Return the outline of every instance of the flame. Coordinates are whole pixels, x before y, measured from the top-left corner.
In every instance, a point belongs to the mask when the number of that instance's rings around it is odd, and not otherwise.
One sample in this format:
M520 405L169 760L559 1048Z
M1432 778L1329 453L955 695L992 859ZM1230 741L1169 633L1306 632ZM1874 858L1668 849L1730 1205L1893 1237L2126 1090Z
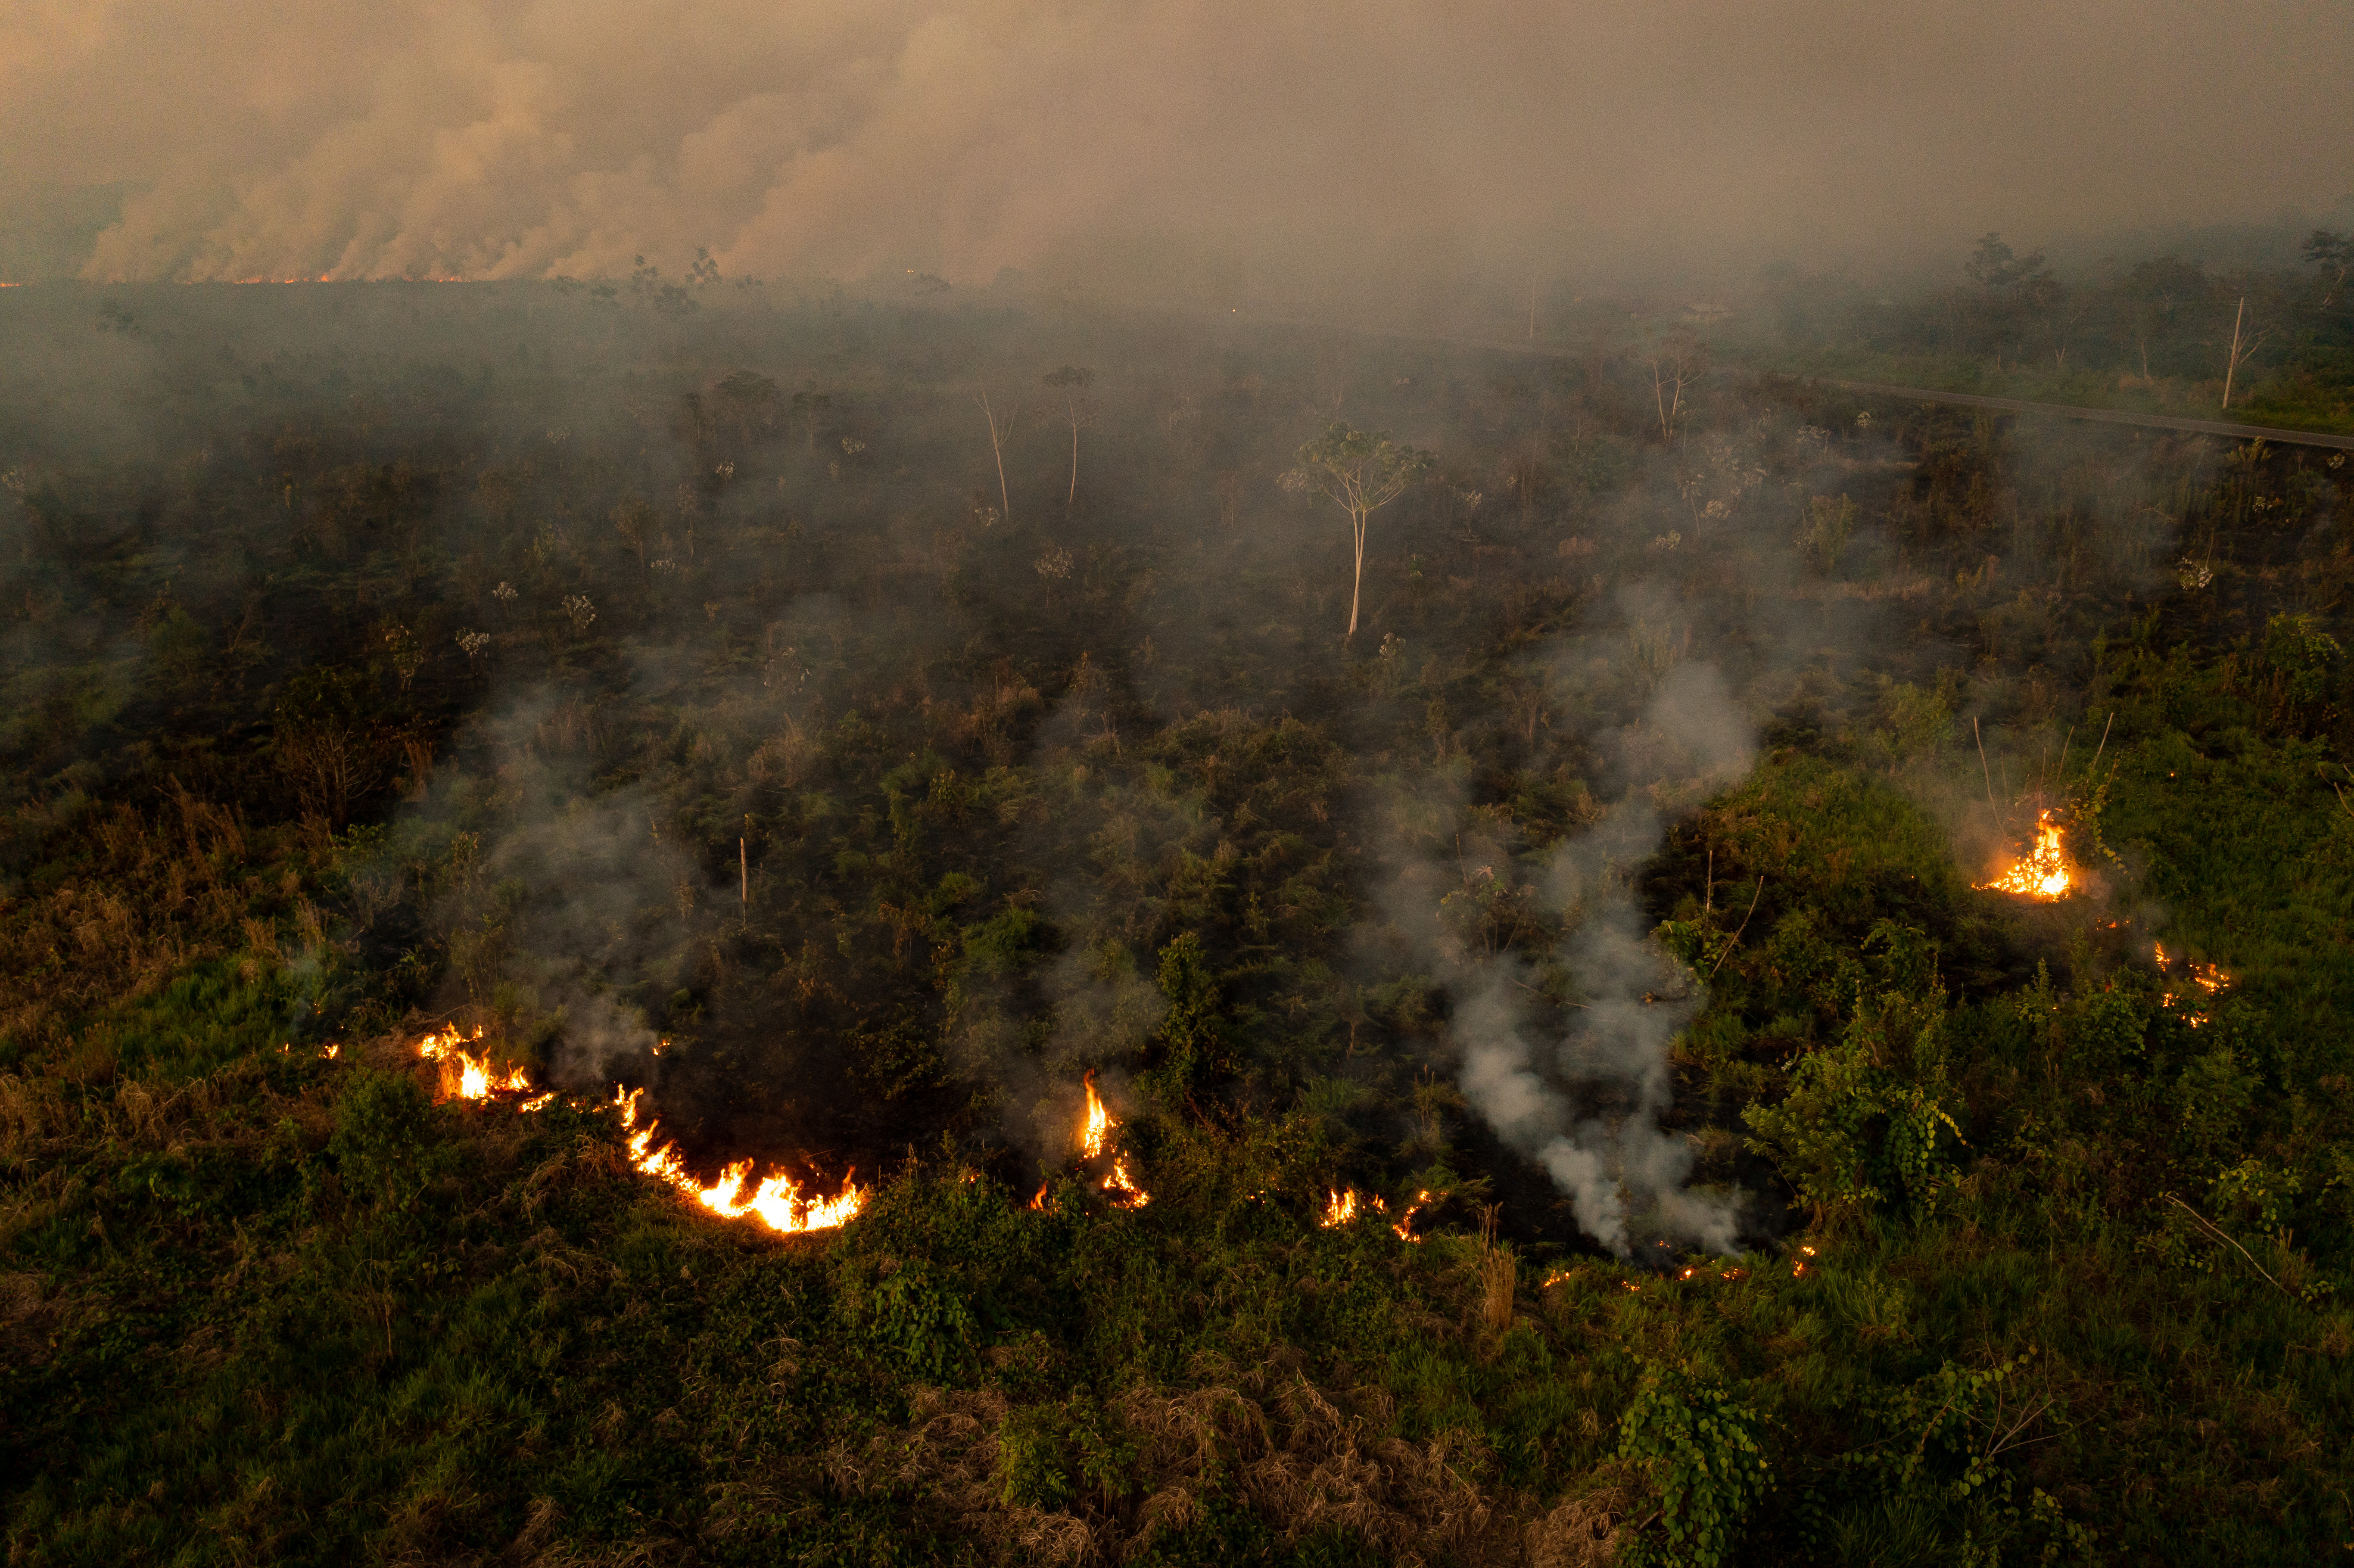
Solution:
M1414 1242L1420 1239L1413 1234L1411 1228L1413 1219L1419 1209L1430 1201L1432 1195L1425 1189L1418 1193L1414 1202L1408 1206L1404 1213L1392 1228L1395 1234L1405 1240Z
M1127 1169L1124 1156L1115 1157L1112 1171L1106 1176L1101 1184L1104 1191L1110 1194L1115 1206L1126 1208L1140 1208L1150 1202L1150 1194L1139 1186Z
M2054 811L2047 810L2039 815L2036 845L2032 851L2014 861L2005 872L1991 882L1973 885L1979 890L1997 891L2023 895L2045 901L2057 900L2071 892L2075 874L2064 855L2062 829L2053 821Z
M1328 1189L1328 1199L1320 1225L1323 1228L1334 1228L1347 1224L1355 1218L1358 1207L1358 1197L1352 1188L1335 1191Z
M856 1215L866 1201L866 1191L847 1181L842 1192L829 1199L804 1194L799 1183L781 1172L763 1178L748 1193L745 1189L755 1163L748 1158L724 1167L715 1183L700 1184L686 1169L674 1141L659 1139L659 1122L650 1119L640 1125L639 1104L643 1089L623 1090L616 1086L614 1103L627 1135L630 1160L640 1171L663 1181L715 1215L728 1219L755 1218L779 1234L794 1234L839 1226Z
M792 1234L840 1226L858 1213L868 1194L848 1181L841 1193L829 1199L804 1194L799 1183L782 1173L768 1176L746 1191L755 1161L746 1158L724 1168L717 1181L706 1187L692 1178L674 1142L658 1137L658 1124L650 1119L639 1126L639 1100L643 1091L616 1088L611 1105L620 1116L631 1164L642 1172L661 1179L715 1214L729 1219L756 1218L779 1233ZM462 1037L453 1025L441 1033L429 1033L418 1043L419 1056L436 1065L440 1075L439 1102L453 1099L482 1100L510 1095L527 1096L515 1106L519 1111L536 1112L556 1102L554 1090L536 1090L522 1065L501 1070L488 1057L463 1049L483 1036L481 1029Z
M1043 1183L1040 1188L1030 1202L1028 1207L1034 1211L1044 1211L1051 1184L1050 1181Z
M1095 1073L1091 1069L1085 1076L1086 1111L1081 1131L1082 1157L1092 1160L1101 1156L1107 1136L1117 1124L1095 1089Z
M453 1025L443 1034L428 1034L419 1044L420 1056L436 1064L440 1076L437 1102L453 1099L483 1100L499 1094L528 1094L534 1089L525 1068L517 1065L502 1071L491 1060L487 1053L479 1055L462 1048L482 1037L479 1026L471 1037L461 1037Z
M1096 1091L1094 1072L1090 1070L1085 1076L1086 1109L1080 1131L1082 1158L1093 1160L1103 1156L1109 1135L1119 1125ZM1110 1171L1098 1183L1118 1208L1140 1208L1150 1202L1150 1194L1140 1187L1129 1169L1125 1153L1114 1152Z

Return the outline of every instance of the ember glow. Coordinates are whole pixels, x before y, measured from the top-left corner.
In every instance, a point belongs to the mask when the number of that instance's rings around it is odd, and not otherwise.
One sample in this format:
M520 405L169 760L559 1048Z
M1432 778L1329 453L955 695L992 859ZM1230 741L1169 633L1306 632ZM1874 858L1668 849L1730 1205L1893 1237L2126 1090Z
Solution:
M2189 980L2209 996L2232 987L2232 978L2215 964L2186 960L2182 965ZM2155 962L2162 973L2171 972L2175 963L2167 954L2162 945L2153 943ZM2187 1012L2184 1015L2186 1022L2192 1028L2203 1026L2211 1021L2209 1015L2201 1012ZM2168 1009L2176 1008L2178 994L2171 991L2161 993L2161 1006Z
M2001 874L1990 882L1974 885L1978 890L1998 891L2021 895L2045 901L2057 900L2071 892L2075 875L2064 854L2062 829L2053 821L2054 812L2047 810L2039 816L2036 844L2032 850L2014 861Z
M1420 1240L1412 1232L1412 1222L1420 1209L1431 1200L1431 1194L1426 1190L1417 1193L1416 1200L1408 1207L1393 1227L1395 1234L1405 1240L1411 1242Z

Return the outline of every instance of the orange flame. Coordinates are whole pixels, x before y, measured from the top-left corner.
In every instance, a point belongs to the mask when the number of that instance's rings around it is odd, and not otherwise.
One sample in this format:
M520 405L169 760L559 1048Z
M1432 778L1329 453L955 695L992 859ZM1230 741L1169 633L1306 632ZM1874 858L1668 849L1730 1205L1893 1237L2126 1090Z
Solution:
M1405 1241L1415 1242L1420 1239L1412 1233L1412 1222L1421 1207L1430 1202L1431 1194L1426 1190L1418 1193L1414 1202L1408 1206L1404 1213L1392 1228L1396 1234Z
M1085 1076L1086 1109L1080 1131L1082 1156L1087 1160L1100 1159L1104 1152L1110 1134L1119 1125L1097 1092L1094 1073L1091 1069ZM1110 1171L1098 1184L1118 1208L1140 1208L1150 1202L1150 1194L1143 1190L1128 1169L1125 1153L1114 1153Z
M630 1160L638 1170L664 1181L714 1214L728 1219L755 1218L779 1234L795 1234L839 1226L856 1215L865 1202L867 1192L848 1181L841 1193L828 1199L804 1194L799 1183L781 1172L762 1179L748 1193L745 1189L755 1163L748 1158L725 1166L715 1183L700 1184L686 1169L674 1141L659 1139L659 1123L650 1119L639 1125L639 1104L643 1089L623 1091L617 1085L614 1102L627 1133Z
M1328 1189L1328 1200L1320 1225L1323 1228L1334 1228L1347 1224L1355 1217L1358 1206L1358 1196L1352 1188L1336 1191Z
M1117 1124L1096 1091L1094 1072L1090 1070L1085 1076L1086 1110L1081 1130L1082 1153L1084 1158L1094 1159L1101 1156L1107 1136Z
M1140 1208L1150 1202L1150 1194L1138 1184L1127 1169L1125 1156L1116 1157L1111 1172L1105 1177L1100 1186L1110 1195L1114 1205L1124 1208Z
M440 1075L437 1103L452 1099L482 1100L503 1094L529 1094L533 1087L526 1070L519 1065L503 1070L493 1064L487 1053L477 1054L462 1047L482 1038L482 1031L478 1027L471 1037L461 1037L453 1024L442 1034L429 1034L419 1044L419 1055L436 1065ZM526 1107L535 1109L546 1102L543 1099Z
M2054 812L2047 809L2039 815L2036 847L2015 862L1992 882L1974 885L1978 890L1999 891L2027 895L2044 901L2055 901L2071 892L2075 874L2066 859L2062 844L2062 830L2053 822Z
M746 1158L724 1168L717 1181L706 1187L692 1178L673 1141L658 1138L657 1123L638 1124L641 1090L625 1091L616 1085L614 1101L628 1137L629 1158L636 1169L667 1182L710 1212L727 1219L755 1218L779 1233L792 1234L840 1226L856 1214L865 1202L866 1191L847 1181L842 1192L829 1199L804 1194L799 1183L780 1173L765 1178L746 1192L755 1161ZM555 1090L535 1091L525 1068L519 1065L501 1070L488 1057L463 1049L482 1037L482 1029L461 1037L453 1025L444 1033L429 1034L418 1044L420 1057L435 1064L440 1076L437 1103L452 1099L482 1100L512 1095L528 1096L515 1104L518 1111L535 1112L555 1102Z

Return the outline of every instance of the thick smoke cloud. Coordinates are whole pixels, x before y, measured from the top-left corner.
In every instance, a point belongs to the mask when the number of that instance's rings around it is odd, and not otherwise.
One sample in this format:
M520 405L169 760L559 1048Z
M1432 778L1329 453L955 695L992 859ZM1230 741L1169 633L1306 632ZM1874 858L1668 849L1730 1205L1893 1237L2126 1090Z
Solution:
M673 273L704 245L729 273L992 277L999 269L1207 299L1305 289L1438 292L1468 277L1609 271L1688 277L1766 257L1951 255L1968 234L1998 227L2033 242L2107 226L2257 218L2293 206L2323 212L2345 192L2354 15L2341 5L2027 5L1673 4L1638 7L1176 5L829 0L785 7L723 2L667 10L545 0L280 5L35 1L0 16L0 133L12 229L44 236L45 265L98 279L617 275L642 253ZM121 211L93 239L93 204Z

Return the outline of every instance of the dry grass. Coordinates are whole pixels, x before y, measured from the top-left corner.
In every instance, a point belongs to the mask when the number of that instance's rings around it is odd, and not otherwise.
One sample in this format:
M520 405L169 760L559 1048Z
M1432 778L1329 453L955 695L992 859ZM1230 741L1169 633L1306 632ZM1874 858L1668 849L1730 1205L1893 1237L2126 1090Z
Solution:
M1487 1456L1458 1434L1419 1444L1397 1437L1391 1397L1376 1387L1344 1393L1317 1388L1279 1361L1238 1377L1188 1389L1135 1387L1111 1402L1111 1413L1136 1455L1123 1498L1089 1495L1052 1511L1007 1501L1000 1441L1012 1408L997 1391L918 1391L908 1426L826 1451L811 1478L839 1495L900 1497L981 1545L993 1561L1073 1564L1129 1561L1200 1519L1204 1499L1214 1491L1240 1500L1290 1544L1322 1531L1355 1536L1395 1563L1566 1568L1611 1561L1635 1495L1626 1478L1605 1472L1595 1489L1547 1509L1527 1494L1485 1490L1467 1478L1484 1469ZM711 1519L714 1533L731 1534L777 1496L751 1486L723 1499Z
M1513 1318L1518 1278L1517 1262L1510 1247L1498 1242L1497 1232L1500 1205L1490 1205L1482 1211L1479 1247L1472 1266L1479 1291L1480 1326L1491 1339L1500 1338L1510 1328Z
M77 875L39 895L0 905L0 1034L38 1049L60 1045L76 1015L96 1005L146 997L198 961L247 948L262 957L278 957L274 925L259 912L290 899L286 876L249 863L298 851L299 830L250 834L233 809L196 800L183 789L151 812L121 804L69 830L82 844Z

